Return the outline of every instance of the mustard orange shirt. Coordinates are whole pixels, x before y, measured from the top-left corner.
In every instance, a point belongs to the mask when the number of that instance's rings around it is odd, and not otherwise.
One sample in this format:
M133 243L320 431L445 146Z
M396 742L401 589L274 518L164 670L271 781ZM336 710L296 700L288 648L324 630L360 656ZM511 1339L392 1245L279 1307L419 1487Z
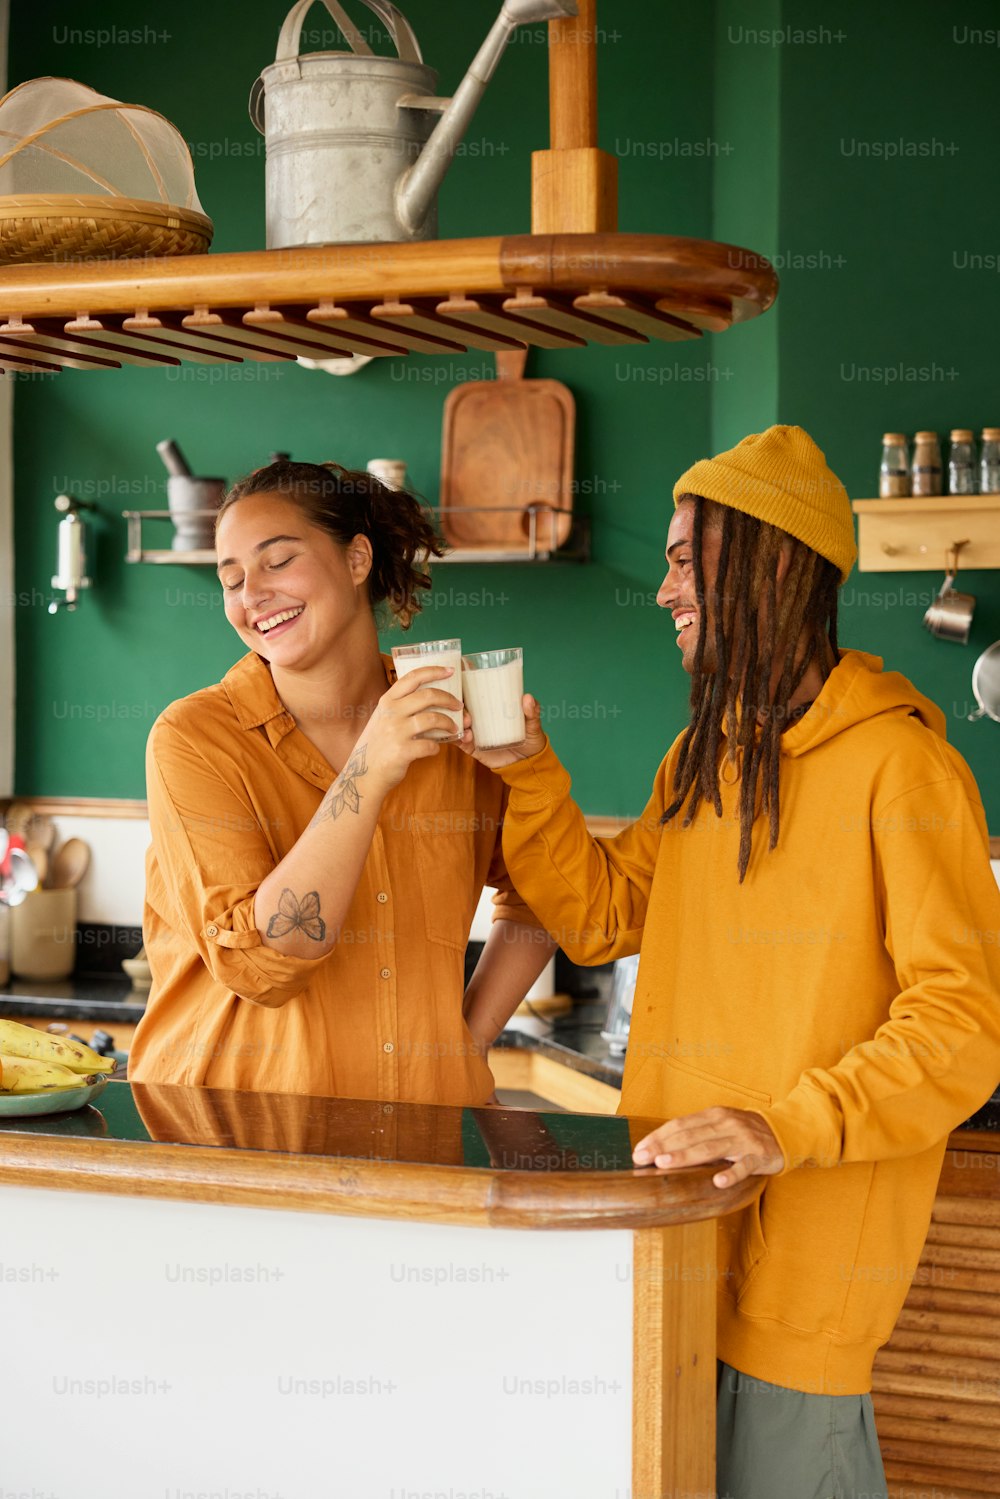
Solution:
M514 890L503 865L499 830L507 793L500 779L452 745L415 764L386 798L360 880L334 950L316 959L290 958L263 944L253 918L254 897L259 884L289 852L313 817L336 772L298 727L277 694L267 663L250 652L217 683L171 705L154 724L147 747L147 790L152 843L147 855L144 939L153 979L147 1009L133 1040L128 1072L134 1080L349 1097L474 1105L488 1099L493 1079L463 1020L464 958L471 922L484 883L497 887L494 917L538 925ZM390 683L395 679L390 657L383 657Z

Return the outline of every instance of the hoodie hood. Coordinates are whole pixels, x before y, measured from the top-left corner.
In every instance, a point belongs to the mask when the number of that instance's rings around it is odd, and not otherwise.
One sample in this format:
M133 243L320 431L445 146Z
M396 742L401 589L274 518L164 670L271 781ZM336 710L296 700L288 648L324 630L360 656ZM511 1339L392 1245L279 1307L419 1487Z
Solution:
M940 708L916 689L910 681L897 671L883 671L883 659L859 650L841 650L840 660L807 713L782 735L782 753L793 757L804 754L857 724L885 716L905 717L915 715L922 724L945 741L946 737L946 719Z

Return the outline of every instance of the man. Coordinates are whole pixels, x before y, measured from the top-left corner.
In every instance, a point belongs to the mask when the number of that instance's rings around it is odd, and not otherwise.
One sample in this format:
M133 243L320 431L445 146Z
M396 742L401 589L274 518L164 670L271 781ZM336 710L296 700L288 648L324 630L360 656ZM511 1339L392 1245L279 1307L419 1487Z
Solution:
M720 1188L755 1173L769 1178L759 1202L719 1222L718 1492L727 1499L875 1499L886 1487L868 1394L873 1356L890 1335L922 1250L948 1134L989 1096L1000 1075L1000 895L990 869L984 813L971 772L947 742L941 711L876 657L836 647L837 592L857 558L848 496L808 434L780 425L694 466L677 482L658 604L673 614L682 663L692 680L690 723L665 755L642 818L614 839L592 839L570 795L570 781L541 730L537 705L526 697L527 738L515 749L477 752L512 788L502 841L506 864L519 892L575 961L598 964L642 949L620 1110L668 1121L636 1145L634 1161L664 1169L727 1161L712 1177Z

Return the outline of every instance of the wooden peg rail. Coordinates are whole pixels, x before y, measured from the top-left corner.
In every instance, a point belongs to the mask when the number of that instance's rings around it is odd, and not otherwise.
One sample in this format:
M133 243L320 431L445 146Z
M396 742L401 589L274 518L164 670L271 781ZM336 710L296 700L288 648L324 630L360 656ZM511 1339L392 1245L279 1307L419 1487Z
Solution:
M767 311L777 293L777 274L762 257L722 244L654 235L604 233L523 236L415 243L321 246L292 250L13 266L0 272L0 371L33 373L143 366L409 354L446 355L474 350L632 345L696 339Z

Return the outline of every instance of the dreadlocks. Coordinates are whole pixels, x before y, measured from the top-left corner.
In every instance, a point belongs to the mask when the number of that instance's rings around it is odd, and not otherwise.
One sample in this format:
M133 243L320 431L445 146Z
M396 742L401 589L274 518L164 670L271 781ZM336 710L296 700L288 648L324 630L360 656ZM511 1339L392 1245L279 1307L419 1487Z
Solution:
M701 619L690 692L692 717L681 744L673 784L675 799L661 817L664 824L673 818L691 795L682 826L690 826L702 800L710 802L720 818L723 810L719 785L719 746L724 728L728 761L739 764L739 879L742 884L750 860L753 825L759 812L769 813L770 849L776 846L779 829L779 775L781 731L790 723L788 703L814 659L826 679L838 659L836 631L839 568L780 529L733 508L691 494L694 506L692 551L696 597ZM706 524L721 530L717 578L706 599L702 545ZM791 548L788 568L778 592L778 566L783 546ZM713 632L712 670L704 667L709 629ZM780 673L771 697L772 674L780 662Z

